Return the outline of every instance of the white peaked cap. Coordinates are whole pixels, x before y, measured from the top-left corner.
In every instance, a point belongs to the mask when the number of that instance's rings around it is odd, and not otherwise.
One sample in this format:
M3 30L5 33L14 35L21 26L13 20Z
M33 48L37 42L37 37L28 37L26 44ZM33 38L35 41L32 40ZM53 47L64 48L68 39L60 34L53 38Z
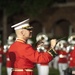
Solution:
M30 19L27 19L23 21L16 24L10 27L13 28L14 28L14 30L20 29L24 27L29 27L30 29L29 20Z

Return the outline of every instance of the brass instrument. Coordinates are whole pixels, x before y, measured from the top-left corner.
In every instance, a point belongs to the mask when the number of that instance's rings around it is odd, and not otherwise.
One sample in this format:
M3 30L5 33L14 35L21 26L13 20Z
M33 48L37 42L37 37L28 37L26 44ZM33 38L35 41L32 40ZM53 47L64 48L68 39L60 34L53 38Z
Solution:
M37 48L37 49L40 53L40 50L46 51L45 46L45 45L49 45L48 38L49 37L45 34L41 34L43 33L39 34L36 36Z

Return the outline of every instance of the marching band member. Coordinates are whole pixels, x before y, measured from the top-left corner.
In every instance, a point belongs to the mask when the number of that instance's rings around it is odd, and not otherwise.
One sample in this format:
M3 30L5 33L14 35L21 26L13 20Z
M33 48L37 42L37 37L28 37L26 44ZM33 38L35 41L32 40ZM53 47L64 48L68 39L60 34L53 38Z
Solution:
M58 62L59 56L57 56L52 60L53 66L54 69L58 69ZM56 52L57 50L59 49L55 47Z
M6 65L7 75L11 75L12 69L10 59L8 54L8 50L10 47L10 46L14 41L15 36L13 34L9 36L7 40L7 44L4 45L4 53L6 56Z
M45 51L49 49L49 45L48 38L45 34L40 34L38 37L38 34L36 38L37 44L37 51L40 52L47 52ZM38 75L49 75L49 63L45 63L47 64L37 64ZM39 47L40 44L43 44L43 46Z
M66 75L75 75L75 42L74 38L75 40L75 35L73 35L69 37L68 40L69 46L67 48L67 52L69 53L68 56L68 67L67 72L68 74Z
M51 61L57 54L55 50L52 48L54 48L56 43L56 39L52 39L51 42L51 47L48 51L44 52L39 52L36 50L30 45L26 43L27 39L31 38L32 36L32 28L34 27L30 26L29 21L29 19L25 20L19 23L12 26L12 29L13 27L16 33L16 37L17 36L16 40L10 47L8 51L9 52L9 56L11 61L11 64L13 69L12 70L12 74L10 75L33 75L33 69L35 65L35 63L40 63L45 64Z
M62 40L60 41L56 44L60 46L59 47L57 51L59 57L58 62L58 67L60 75L65 75L65 72L68 66L68 59L67 61L68 55L66 51L67 43L65 40Z
M2 75L2 60L3 52L3 48L1 44L1 39L0 41L0 75Z

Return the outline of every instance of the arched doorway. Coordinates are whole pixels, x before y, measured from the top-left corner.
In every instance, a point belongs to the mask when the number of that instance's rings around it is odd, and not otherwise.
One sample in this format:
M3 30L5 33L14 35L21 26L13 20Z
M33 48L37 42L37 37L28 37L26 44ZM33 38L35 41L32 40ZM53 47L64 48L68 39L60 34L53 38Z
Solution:
M71 24L68 20L64 19L61 19L57 21L53 24L52 29L53 33L55 37L68 37L69 35L69 28Z

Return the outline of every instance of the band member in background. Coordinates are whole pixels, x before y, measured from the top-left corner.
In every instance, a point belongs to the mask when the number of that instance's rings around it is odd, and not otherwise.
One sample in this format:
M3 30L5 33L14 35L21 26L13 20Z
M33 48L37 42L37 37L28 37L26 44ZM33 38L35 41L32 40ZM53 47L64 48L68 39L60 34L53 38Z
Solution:
M59 44L59 46L57 50L58 56L59 56L58 61L58 68L60 75L65 75L67 73L65 72L68 67L68 59L67 61L68 57L68 53L66 52L67 48L67 42L64 40L62 40L58 42L57 45Z
M68 38L68 42L69 44L67 48L68 58L68 64L67 75L75 75L75 35L73 35Z
M56 56L52 61L52 68L57 69L58 69L58 62L59 56ZM55 50L56 50L56 49L55 48Z
M0 39L0 75L2 75L2 59L3 53L3 49L2 44Z
M13 42L14 42L15 38L15 34L11 34L8 38L7 40L7 44L4 45L4 51L3 49L6 59L6 67L7 75L11 75L12 69L10 59L8 54L8 50Z
M36 50L30 45L26 43L27 40L32 37L32 28L34 27L30 26L29 21L29 19L25 20L12 26L12 29L13 27L16 33L16 37L17 35L16 40L10 47L8 51L9 52L9 56L11 61L12 69L12 74L10 75L33 75L33 69L35 65L35 63L40 63L45 64L49 62L56 56L57 56L57 54L55 50L54 49L56 43L56 39L53 39L50 41L51 45L50 49L48 51L44 52L39 52ZM41 46L40 44L39 46Z
M42 34L36 37L37 45L36 47L38 48L36 48L38 52L46 52L49 48L49 44L48 39L45 39L49 37L44 34ZM38 75L49 75L49 63L45 63L47 64L37 64ZM40 48L39 45L41 44L43 44ZM39 39L39 37L40 37L40 38Z

